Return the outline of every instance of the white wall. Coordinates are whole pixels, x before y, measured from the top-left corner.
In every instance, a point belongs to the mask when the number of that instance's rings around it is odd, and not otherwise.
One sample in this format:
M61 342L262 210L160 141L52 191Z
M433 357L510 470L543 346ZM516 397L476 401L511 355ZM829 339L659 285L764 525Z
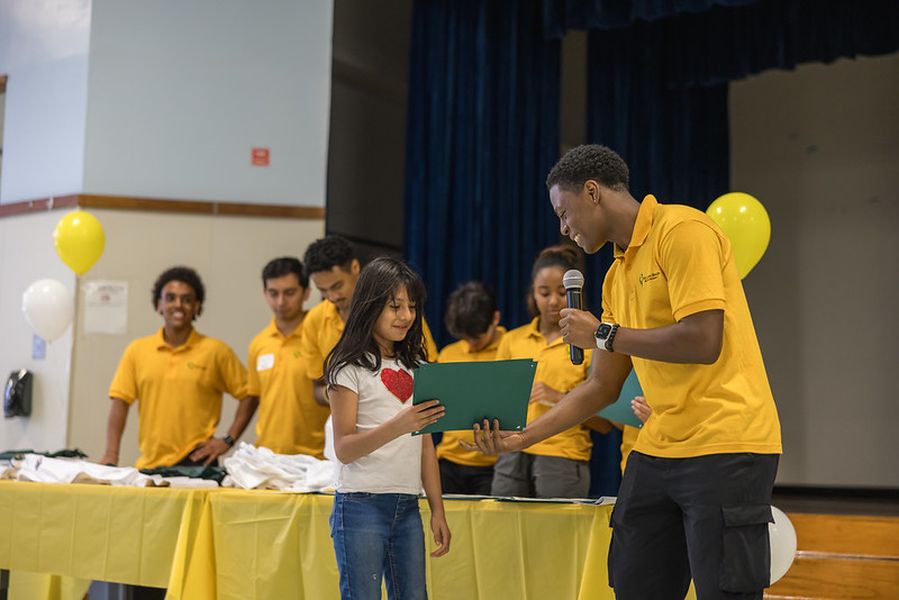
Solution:
M70 362L72 353L72 332L71 328L60 338L46 345L46 357L42 360L32 360L32 331L21 310L21 295L33 281L44 278L58 279L73 293L75 289L75 276L57 257L53 248L52 233L55 225L63 213L54 211L0 219L0 384L4 385L11 371L27 368L34 373L33 410L31 417L0 418L0 450L29 448L54 451L65 447L68 412Z
M167 267L182 264L197 269L207 289L203 313L196 323L196 330L227 342L246 364L247 347L252 337L270 322L271 315L262 293L261 271L267 261L278 256L291 255L301 257L309 243L324 235L323 220L225 217L105 210L91 210L103 223L107 240L104 255L80 283L101 279L123 280L129 283L128 327L125 335L88 334L84 330L83 308L79 311L72 371L72 393L69 444L80 447L97 461L104 450L106 421L109 409L108 388L122 353L132 339L156 332L162 325L162 319L152 308L151 291L154 280ZM135 408L130 415L122 445L121 464L133 464L137 457L137 412ZM232 420L237 403L226 397L220 431L223 436ZM255 439L255 419L243 439L250 442ZM309 308L319 299L317 295L305 305Z
M766 255L744 282L783 425L784 449L778 480L780 484L899 487L899 434L899 397L895 378L899 327L896 308L899 289L899 135L899 54L885 57L842 60L832 65L807 65L790 72L770 72L730 86L732 189L753 193L768 209L772 223L772 240Z
M131 0L94 0L91 39L84 187L86 193L277 204L324 206L330 86L332 4L330 0L268 0L260 3L243 0L193 0L186 2ZM252 147L270 147L272 166L265 168L250 166Z
M0 73L8 74L3 149L3 176L0 180L0 204L50 196L76 193L82 189L88 54L91 0L5 0L0 3Z

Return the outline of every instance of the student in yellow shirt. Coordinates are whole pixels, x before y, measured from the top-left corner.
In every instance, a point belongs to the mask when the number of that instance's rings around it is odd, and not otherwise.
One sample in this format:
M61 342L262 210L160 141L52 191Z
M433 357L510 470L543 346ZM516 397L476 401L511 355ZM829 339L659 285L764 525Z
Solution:
M504 336L496 355L497 360L529 358L538 362L528 412L528 424L546 413L570 391L587 378L592 353L588 348L582 365L573 365L570 360L569 347L563 340L559 322L562 309L568 305L562 279L565 272L578 266L579 253L571 247L555 246L541 251L533 266L531 286L527 297L529 309L534 318L530 323L510 331ZM492 495L548 498L555 497L587 497L590 485L589 459L591 455L592 443L588 429L579 423L526 449L501 456L495 465Z
M336 345L344 329L344 325L348 317L355 286L361 270L360 260L351 244L342 236L330 235L312 243L306 250L303 260L306 272L324 300L309 311L304 320L302 344L302 353L308 376L314 383L315 401L327 406L324 390L323 376L325 360ZM437 350L426 322L423 322L424 346L429 360L436 360Z
M495 359L498 347L506 331L499 324L501 315L494 294L481 283L472 281L461 285L449 297L445 320L447 330L459 340L444 347L439 354L437 363L491 361ZM463 440L473 443L472 431L446 431L437 447L443 493L485 495L490 495L496 458L463 448L458 441Z
M228 451L243 432L255 411L256 403L246 392L247 373L239 359L225 343L198 333L192 323L202 312L205 290L199 275L191 268L173 267L162 273L154 283L152 297L154 307L163 319L164 325L158 333L134 341L126 348L110 387L109 394L112 403L108 420L106 449L100 463L118 464L121 439L131 404L138 403L138 440L140 453L136 468L207 465L217 462L218 457ZM241 401L234 420L224 438L213 438L219 421L224 392Z
M683 598L693 577L698 598L761 599L770 578L768 524L773 520L770 503L781 447L780 425L753 324L728 237L706 214L686 206L660 204L651 194L638 203L628 191L628 167L617 154L605 147L592 145L574 148L559 160L546 179L551 202L562 231L590 254L612 241L614 260L603 282L601 321L587 311L566 310L560 324L566 341L583 348L597 348L592 375L560 404L519 433L499 432L495 426L478 430L475 441L487 453L518 450L565 430L614 401L633 365L652 413L637 437L625 471L612 520L613 532L609 558L609 579L619 599Z
M302 306L309 297L309 282L301 262L295 257L280 257L268 262L262 272L264 296L273 314L271 323L255 336L249 346L248 361L248 395L258 398L259 408L256 430L256 445L281 454L306 454L322 459L324 450L324 425L330 413L328 408L317 403L314 398L312 380L308 379L306 366L301 355L301 341L305 313Z

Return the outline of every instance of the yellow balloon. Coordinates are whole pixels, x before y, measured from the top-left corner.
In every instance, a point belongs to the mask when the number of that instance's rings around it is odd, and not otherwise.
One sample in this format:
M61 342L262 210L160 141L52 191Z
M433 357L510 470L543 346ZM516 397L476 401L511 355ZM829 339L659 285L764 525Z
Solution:
M78 275L83 275L91 268L102 255L105 245L105 232L99 220L91 214L80 210L66 214L58 223L53 234L55 248L62 261Z
M737 269L741 279L747 275L763 256L769 244L771 229L769 216L763 205L751 195L740 192L731 192L717 198L709 207L706 212L724 232L731 242Z

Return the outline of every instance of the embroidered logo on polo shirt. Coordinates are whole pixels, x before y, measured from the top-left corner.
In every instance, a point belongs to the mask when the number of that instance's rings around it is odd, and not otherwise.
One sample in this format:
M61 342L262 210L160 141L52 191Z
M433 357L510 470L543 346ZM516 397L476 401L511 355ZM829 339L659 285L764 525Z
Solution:
M206 366L200 365L192 361L188 361L186 366L190 369L195 370L200 370L204 371L208 368Z
M648 274L648 275L641 273L639 277L639 282L641 286L648 282L654 281L660 277L661 273L657 271L658 272L653 272Z
M295 359L299 359L301 355L301 352L297 351L295 351L293 352L293 356Z

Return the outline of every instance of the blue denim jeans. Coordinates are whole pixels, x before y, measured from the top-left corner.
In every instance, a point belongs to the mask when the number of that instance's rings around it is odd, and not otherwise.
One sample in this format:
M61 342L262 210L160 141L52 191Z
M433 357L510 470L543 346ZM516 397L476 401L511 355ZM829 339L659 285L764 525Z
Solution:
M385 581L388 597L392 600L427 599L425 572L425 551L423 531L417 496L405 494L379 494L359 492L336 494L330 519L331 535L333 540L339 573L341 599L346 600L380 600L382 575Z

